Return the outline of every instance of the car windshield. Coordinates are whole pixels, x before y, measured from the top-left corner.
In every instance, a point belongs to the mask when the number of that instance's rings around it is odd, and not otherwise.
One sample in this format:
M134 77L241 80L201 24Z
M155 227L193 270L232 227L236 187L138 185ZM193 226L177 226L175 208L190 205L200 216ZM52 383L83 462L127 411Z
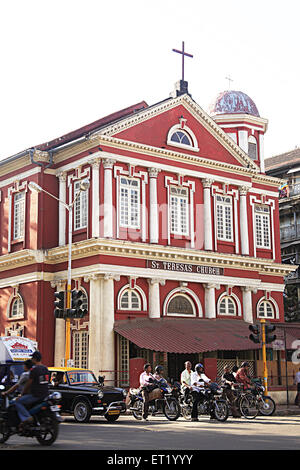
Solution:
M71 385L88 384L98 384L98 382L95 377L93 373L90 371L80 370L82 371L69 371L67 374Z

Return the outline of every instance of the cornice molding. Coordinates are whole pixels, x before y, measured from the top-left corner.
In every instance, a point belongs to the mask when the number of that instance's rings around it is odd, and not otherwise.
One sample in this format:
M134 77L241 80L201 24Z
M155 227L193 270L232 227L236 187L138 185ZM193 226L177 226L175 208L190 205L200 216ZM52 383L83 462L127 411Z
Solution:
M134 242L93 238L72 245L72 260L85 259L97 255L107 255L148 260L153 259L162 261L190 263L193 264L204 264L209 266L259 272L259 274L277 276L285 276L295 269L294 266L276 263L263 258L255 258L238 255L209 252L191 249L185 249ZM42 263L46 265L54 265L60 263L68 262L68 245L54 248L45 251L39 250L24 250L6 255L0 256L0 271L10 270L19 267Z

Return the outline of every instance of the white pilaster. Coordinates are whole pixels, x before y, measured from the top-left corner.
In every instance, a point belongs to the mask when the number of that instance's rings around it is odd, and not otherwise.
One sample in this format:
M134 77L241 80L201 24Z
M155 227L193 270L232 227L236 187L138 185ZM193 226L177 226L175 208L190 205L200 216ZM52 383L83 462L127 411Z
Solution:
M247 194L248 188L241 187L239 191L240 191L240 223L241 245L241 254L244 255L249 255L249 239L248 222L247 199Z
M113 238L113 212L112 189L112 171L115 161L111 159L105 159L103 163L104 171L104 237Z
M259 152L260 164L260 168L262 173L265 173L264 153L264 134L260 133L259 136Z
M113 330L114 322L115 303L114 300L114 281L120 279L120 276L112 274L105 274L103 281L103 295L101 309L101 330L102 346L100 354L100 364L101 370L105 378L107 385L114 385L116 377L115 370L115 353L114 328Z
M216 311L215 290L216 286L217 285L208 283L209 284L204 284L205 290L205 318L216 318Z
M64 246L66 243L66 208L63 204L59 203L59 246ZM66 173L63 172L58 174L59 182L59 199L64 202L66 202Z
M159 235L158 209L157 198L157 177L160 170L152 167L149 171L149 181L150 203L149 226L150 239L150 243L158 243Z
M149 318L153 319L154 318L160 318L161 316L160 294L160 284L164 285L165 281L160 279L154 278L148 280L149 288Z
M89 367L95 374L97 378L101 365L100 359L103 346L101 343L101 321L102 299L102 286L103 280L100 276L94 275L84 280L90 282L89 321L89 359L88 361Z
M243 296L243 318L245 322L253 323L253 319L252 300L252 289L248 287L244 287L242 288Z
M248 154L248 134L247 130L240 130L238 131L239 141L239 146L244 152Z
M211 185L213 181L213 180L209 179L205 179L201 181L203 181L204 195L204 249L207 250L211 250L213 249L212 238L212 225L211 202Z
M96 238L100 237L100 220L99 222L100 214L100 208L99 175L100 160L96 159L91 161L92 169L92 237L96 237Z

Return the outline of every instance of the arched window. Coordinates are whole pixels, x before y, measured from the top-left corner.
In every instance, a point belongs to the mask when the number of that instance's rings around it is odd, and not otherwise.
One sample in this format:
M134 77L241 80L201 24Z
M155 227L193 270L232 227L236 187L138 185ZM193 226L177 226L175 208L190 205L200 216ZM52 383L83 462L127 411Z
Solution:
M176 146L195 151L199 151L198 144L196 137L192 130L185 124L184 125L180 124L176 124L170 128L168 132L167 139L167 144L169 145Z
M192 146L192 142L190 137L189 137L187 133L186 133L181 130L176 130L172 135L170 140L173 142L178 142L176 143Z
M236 314L236 305L233 299L229 296L224 296L221 300L219 304L218 313L218 315L230 315L235 316Z
M190 298L186 295L182 294L177 294L179 295L176 295L169 301L167 309L167 314L170 315L180 315L195 316L195 308L194 304Z
M85 289L81 287L80 286L80 290L81 290L83 294L81 298L82 302L81 307L82 310L87 310L87 312L89 312L89 308L88 295Z
M270 301L266 300L261 300L263 301L259 302L257 310L257 314L259 318L274 318L275 316L275 310L273 305Z
M253 160L257 160L257 143L256 139L252 134L248 139L248 156Z
M120 309L123 310L141 310L141 299L139 294L136 290L132 289L126 289L122 294L120 298Z
M13 300L10 306L9 317L10 318L17 318L24 317L24 303L21 296L18 294Z

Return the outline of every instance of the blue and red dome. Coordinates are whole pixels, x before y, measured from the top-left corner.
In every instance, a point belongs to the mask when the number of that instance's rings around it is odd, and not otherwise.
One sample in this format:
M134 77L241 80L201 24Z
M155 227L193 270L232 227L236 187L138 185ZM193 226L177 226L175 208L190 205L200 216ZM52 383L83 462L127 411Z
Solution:
M234 114L247 114L255 116L260 117L258 110L255 104L251 98L246 94L240 91L229 90L220 93L214 102L210 107L209 114L213 115Z

